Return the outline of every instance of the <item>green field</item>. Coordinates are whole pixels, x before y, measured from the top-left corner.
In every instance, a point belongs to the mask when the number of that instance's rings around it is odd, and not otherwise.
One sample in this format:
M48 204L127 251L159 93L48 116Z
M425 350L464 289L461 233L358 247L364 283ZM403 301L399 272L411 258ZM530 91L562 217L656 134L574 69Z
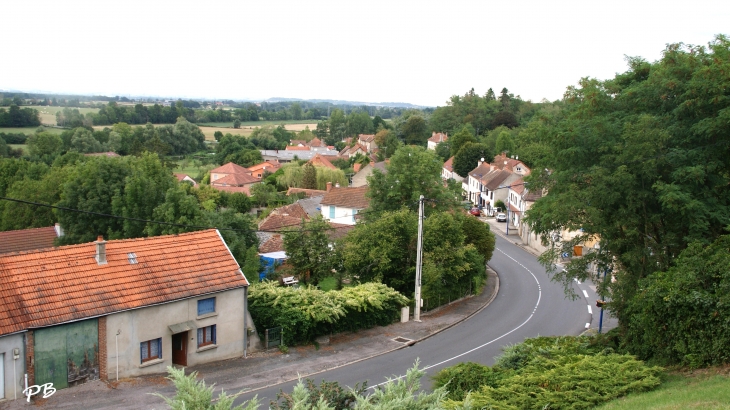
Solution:
M615 400L596 408L601 410L658 409L730 409L730 368L696 371L695 373L675 374L668 376L667 381L661 384L657 389L650 392L639 394L632 394L620 399Z
M31 135L35 133L35 130L39 127L0 127L0 133L22 133L27 135ZM46 131L56 134L61 134L66 129L59 128L45 127Z
M62 111L66 107L52 106L24 106L20 108L32 108L38 110L40 115L42 124L56 125L56 116L55 116L58 111ZM80 113L84 115L89 112L98 113L99 109L95 108L88 108L68 107L71 109L78 109Z
M312 131L316 126L317 121L313 120L287 120L279 121L249 121L241 122L241 127L262 127L266 125L272 125L276 126L281 125L285 125L302 124L302 130L304 125L308 125ZM228 122L199 123L198 125L201 126L218 127L233 128L233 121Z
M9 147L14 149L18 149L18 148L22 149L23 153L27 154L28 152L27 145L25 144L8 144Z

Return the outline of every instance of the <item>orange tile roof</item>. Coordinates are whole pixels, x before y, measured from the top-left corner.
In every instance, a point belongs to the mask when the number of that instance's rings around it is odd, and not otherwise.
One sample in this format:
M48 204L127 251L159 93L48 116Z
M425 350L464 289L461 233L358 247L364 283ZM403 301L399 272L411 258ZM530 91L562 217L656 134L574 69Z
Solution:
M211 175L212 173L231 174L235 174L239 173L246 174L251 173L247 169L241 166L231 162L223 165L210 171Z
M510 184L511 185L511 189L517 193L519 195L523 194L524 188L524 181L521 177Z
M283 237L280 235L273 235L272 237L259 246L258 253L268 253L273 252L284 251L283 242Z
M211 185L216 186L243 186L252 184L260 181L260 179L253 176L249 174L230 174L211 182Z
M315 166L319 166L324 167L335 170L339 169L331 163L328 159L318 153L308 162Z
M264 169L272 173L281 168L281 164L275 160L267 161L252 166L247 168L249 172L253 173L260 170Z
M358 140L365 142L370 142L374 140L375 136L374 134L359 134L358 136Z
M321 202L322 205L332 205L355 209L366 209L369 205L369 199L365 195L369 187L367 186L360 187L334 187L329 191L325 195Z
M259 224L259 231L268 232L277 231L283 228L302 224L302 219L308 220L309 216L304 208L298 203L292 204L275 209Z
M247 286L247 281L217 230L212 229L196 232L147 238L106 241L107 264L99 265L96 260L96 242L0 256L0 322L0 335L118 312ZM135 253L137 263L130 263L128 253Z
M452 156L444 163L443 168L450 172L453 172L453 163L454 157Z
M315 137L307 144L311 147L321 147L325 146L319 138Z
M355 228L355 225L350 225L334 223L330 222L329 224L331 228L327 232L328 236L330 240L335 240L340 239L346 236L351 230Z
M444 142L448 140L448 136L446 134L433 132L432 135L433 136L428 139L428 141L436 143L439 143Z
M31 229L19 230L0 232L0 254L15 252L26 251L45 248L50 248L54 246L54 241L57 237L55 226L50 227L36 228Z

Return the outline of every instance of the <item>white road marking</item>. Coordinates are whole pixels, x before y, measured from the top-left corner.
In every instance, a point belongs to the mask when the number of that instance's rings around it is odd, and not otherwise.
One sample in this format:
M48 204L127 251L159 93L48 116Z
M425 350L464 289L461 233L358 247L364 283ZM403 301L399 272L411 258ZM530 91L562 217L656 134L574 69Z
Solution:
M502 250L495 248L495 249L509 258L529 272L536 281L538 289L538 298L532 312L526 320L513 329L494 339L472 349L438 363L427 366L419 369L425 371L432 368L454 360L487 346L505 337L521 328L531 320L535 313L539 305L541 298L541 286L535 274L523 265L510 256L503 252ZM389 379L385 382L368 387L368 389L374 389L388 383L405 377L405 374L394 378Z
M574 278L574 280L577 284L581 284L581 282L576 278Z
M585 290L583 290L583 293L586 298L587 298L589 297L587 291Z
M588 310L589 314L593 315L592 314L592 307L589 305L587 305Z

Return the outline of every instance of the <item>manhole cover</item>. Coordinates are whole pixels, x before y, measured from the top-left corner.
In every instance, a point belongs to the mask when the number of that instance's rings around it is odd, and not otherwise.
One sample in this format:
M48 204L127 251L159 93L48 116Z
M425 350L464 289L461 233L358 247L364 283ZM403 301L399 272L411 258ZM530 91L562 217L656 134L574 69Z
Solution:
M400 337L398 337L394 339L393 340L400 343L406 343L411 342L411 340L406 338Z

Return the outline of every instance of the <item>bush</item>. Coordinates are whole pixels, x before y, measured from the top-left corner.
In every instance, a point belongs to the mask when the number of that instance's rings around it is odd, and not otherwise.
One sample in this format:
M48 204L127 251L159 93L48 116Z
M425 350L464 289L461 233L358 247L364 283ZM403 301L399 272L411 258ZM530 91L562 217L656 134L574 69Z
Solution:
M22 133L0 133L0 138L2 138L8 144L25 144L28 136Z
M481 386L485 386L496 387L498 379L502 378L502 371L498 368L491 368L487 366L471 362L464 362L444 369L438 372L433 378L435 387L445 387L448 392L447 398L453 400L464 400L467 394L473 391L478 391Z
M442 370L445 378L452 374L456 386L462 390L473 390L461 401L450 399L443 404L446 409L477 409L482 408L505 409L585 409L592 408L601 403L632 393L650 390L659 385L662 369L658 367L649 367L632 356L617 354L600 344L604 340L585 337L539 337L505 349L505 353L499 357L490 374L475 368L461 374L455 368ZM474 389L475 379L482 377L488 379L478 390Z
M397 318L401 307L407 304L407 298L387 286L377 283L368 283L336 291L325 292L313 287L279 287L275 282L265 282L251 285L249 295L249 307L260 335L265 329L282 326L284 334L284 344L291 346L300 343L308 343L318 336L346 330L353 331L378 325L387 325Z

